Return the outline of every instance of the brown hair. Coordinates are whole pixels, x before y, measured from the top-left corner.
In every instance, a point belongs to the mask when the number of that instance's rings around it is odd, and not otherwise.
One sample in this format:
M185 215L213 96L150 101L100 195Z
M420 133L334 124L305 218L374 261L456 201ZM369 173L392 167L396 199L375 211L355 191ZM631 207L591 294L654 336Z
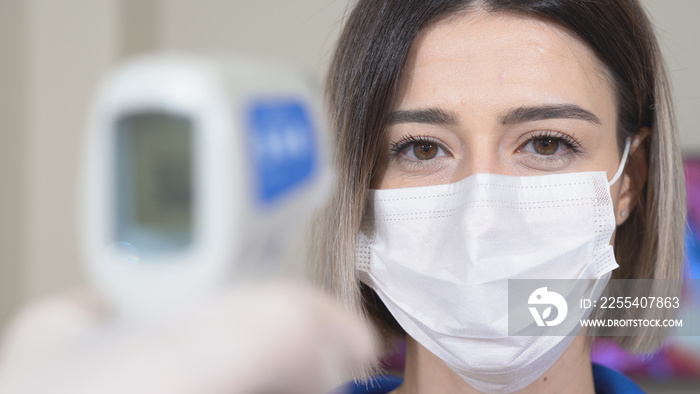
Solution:
M337 181L330 203L318 216L315 225L315 265L317 277L325 288L353 309L370 316L386 340L401 330L371 289L358 282L355 265L355 244L366 202L366 195L383 146L386 117L396 98L399 81L412 43L422 29L448 16L479 7L489 12L508 12L548 20L563 26L588 45L607 68L612 77L618 103L618 144L621 149L627 136L634 135L643 127L649 127L652 133L643 143L649 169L644 180L633 165L628 165L626 173L639 188L638 201L628 220L616 230L615 252L620 268L614 271L613 278L636 279L681 278L685 209L683 176L666 73L650 23L638 0L359 0L350 15L341 34L328 76L326 89L336 150ZM628 349L641 352L654 350L662 337L618 337L619 342ZM667 288L665 295L671 295L676 289ZM651 309L642 313L660 313Z

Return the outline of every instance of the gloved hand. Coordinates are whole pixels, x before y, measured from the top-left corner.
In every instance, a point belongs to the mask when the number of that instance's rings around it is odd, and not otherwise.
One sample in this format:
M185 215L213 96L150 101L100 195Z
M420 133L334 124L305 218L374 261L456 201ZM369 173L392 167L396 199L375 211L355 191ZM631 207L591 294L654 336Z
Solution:
M296 283L275 282L240 287L178 314L146 323L126 324L112 318L104 304L92 292L82 291L45 299L27 306L9 326L0 347L0 394L35 394L39 393L66 394L151 394L324 393L336 386L349 377L347 372L374 358L373 335L366 325L316 290Z

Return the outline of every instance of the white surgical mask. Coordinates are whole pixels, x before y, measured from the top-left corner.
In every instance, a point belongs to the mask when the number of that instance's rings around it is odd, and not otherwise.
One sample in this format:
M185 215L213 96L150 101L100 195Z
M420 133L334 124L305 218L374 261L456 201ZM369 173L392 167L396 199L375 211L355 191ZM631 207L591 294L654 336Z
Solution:
M422 187L370 191L368 210L358 241L357 251L360 279L375 291L407 334L438 357L475 389L487 392L511 392L527 386L548 370L573 340L574 336L508 336L508 279L607 279L617 266L610 240L616 224L610 188L621 175L629 149L628 138L618 171L609 183L605 172L585 172L521 177L479 173L452 184Z

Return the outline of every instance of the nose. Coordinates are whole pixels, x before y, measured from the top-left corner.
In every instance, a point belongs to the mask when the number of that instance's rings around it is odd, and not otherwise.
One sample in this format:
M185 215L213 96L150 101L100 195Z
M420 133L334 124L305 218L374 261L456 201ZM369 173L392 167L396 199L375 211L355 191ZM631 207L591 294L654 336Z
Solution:
M463 157L461 157L458 168L453 177L452 181L455 182L478 173L486 173L504 175L513 175L511 169L506 164L507 161L505 157L506 153L500 146L500 141L494 138L474 138L476 139L466 141Z

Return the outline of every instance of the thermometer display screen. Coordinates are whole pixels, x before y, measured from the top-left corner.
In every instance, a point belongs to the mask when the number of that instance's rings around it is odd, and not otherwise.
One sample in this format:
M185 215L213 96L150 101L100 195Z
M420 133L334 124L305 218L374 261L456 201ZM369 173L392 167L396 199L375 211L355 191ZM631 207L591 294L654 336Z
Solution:
M193 132L192 120L184 116L161 112L150 112L126 116L119 120L117 128L117 225L117 241L129 243L141 252L163 252L174 251L188 246L191 242L193 230Z

